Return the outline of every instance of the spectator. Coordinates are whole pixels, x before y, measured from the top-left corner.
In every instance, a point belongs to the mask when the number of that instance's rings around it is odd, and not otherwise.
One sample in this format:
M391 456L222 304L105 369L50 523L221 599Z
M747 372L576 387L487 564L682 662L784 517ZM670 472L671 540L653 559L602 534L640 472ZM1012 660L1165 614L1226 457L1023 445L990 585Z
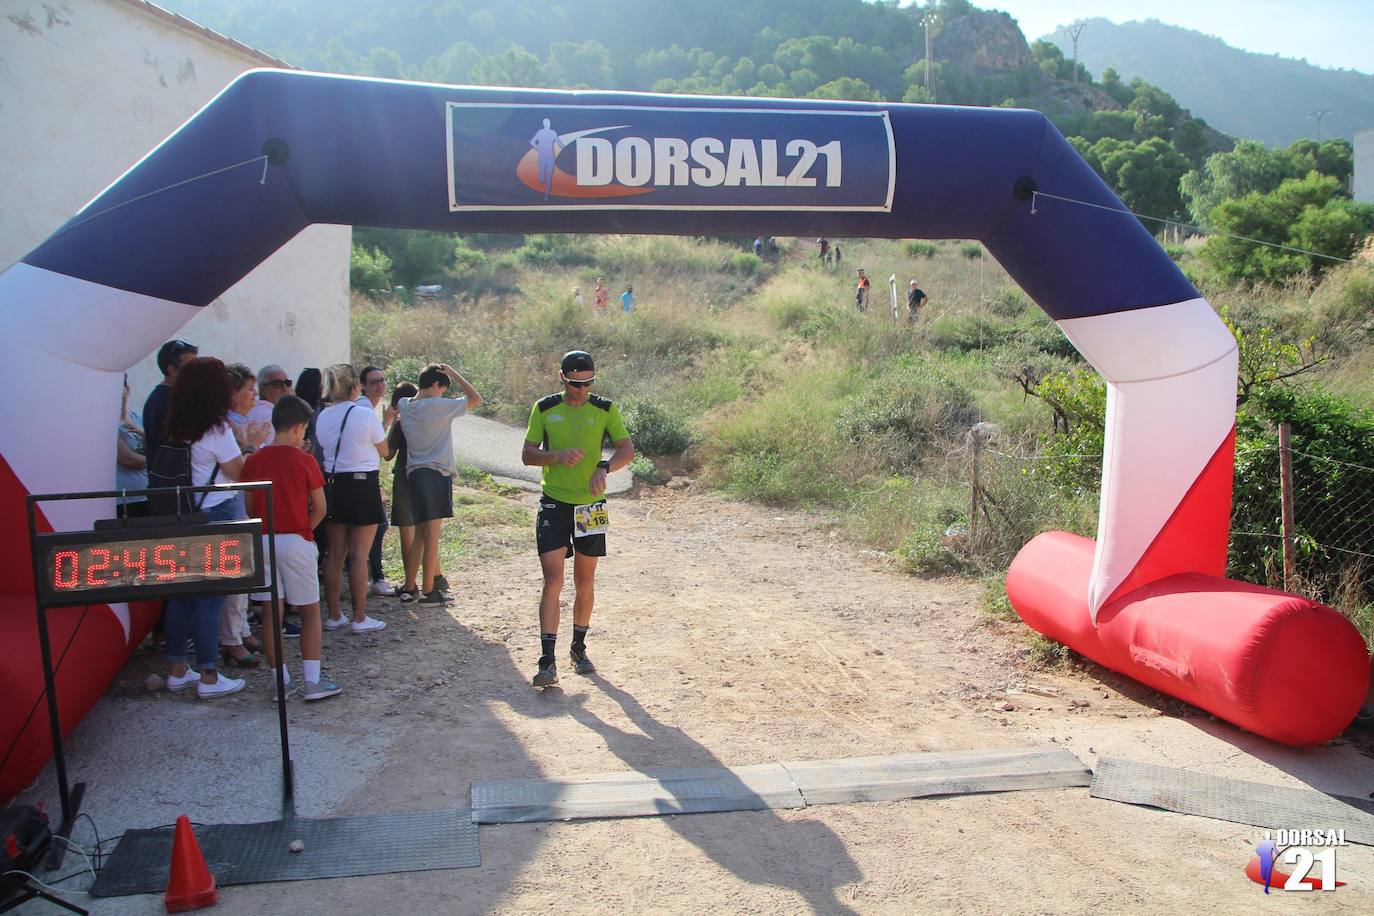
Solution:
M192 484L200 486L215 482L238 481L244 459L227 421L232 397L225 365L217 359L194 357L180 365L168 410L166 432L168 442L190 443ZM195 684L199 698L208 699L236 693L245 686L242 680L217 675L221 594L169 600L165 611L166 657L169 667L166 684L169 691L180 691ZM239 519L238 504L231 492L215 491L197 495L197 506L213 522ZM188 639L194 644L198 672L185 662Z
M831 248L828 239L823 237L817 239L819 251L819 258L823 266L828 267L831 259Z
M632 285L627 285L624 292L619 296L622 306L622 314L630 314L633 310L635 302Z
M385 629L385 623L367 616L367 557L384 512L379 485L380 458L386 454L386 437L380 417L373 411L359 408L360 387L351 365L341 364L327 368L325 378L330 404L315 417L318 445L324 456L327 506L324 581L328 616L323 625L326 630L338 630L351 623L339 608L345 559L349 562L350 595L353 607L351 629L356 635Z
M482 397L458 372L446 364L429 364L420 374L418 395L398 402L409 452L407 470L412 516L415 523L417 550L421 551L422 573L418 603L423 606L440 606L446 600L434 581L438 573L439 545L442 520L453 516L452 479L454 473L452 423L456 418L482 403ZM455 398L444 397L455 383L462 391L462 396Z
M135 418L130 416L128 409L129 386L126 374L123 385L120 416L117 428L116 490L142 490L148 487L145 432ZM116 497L118 518L145 517L148 513L147 496Z
M317 413L321 406L322 396L322 376L319 368L306 368L301 371L295 385L295 394L303 400Z
M857 270L858 279L856 284L855 297L855 308L860 312L866 311L869 295L870 285L870 281L862 267Z
M272 536L279 582L279 600L276 614L268 614L271 594L254 594L264 620L280 627L286 602L300 610L302 621L300 640L306 701L316 701L342 692L340 687L321 673L322 642L316 548L312 529L324 519L326 510L322 476L316 463L300 449L312 411L301 398L288 395L278 398L273 408L274 445L257 450L244 464L244 480L272 482L275 532ZM268 632L265 644L275 686L277 660L275 633ZM266 495L258 490L251 497L256 518L266 518ZM291 678L285 669L281 674L289 696ZM270 552L264 549L264 558L270 563Z
M842 266L842 252L839 244L835 243L833 247L834 266L838 271Z
M603 317L608 314L609 293L604 284L604 278L597 277L594 289L594 305L597 311L597 314Z
M257 377L258 399L248 414L248 421L267 424L268 433L263 445L271 444L274 432L271 426L272 407L281 397L292 392L293 384L289 376L283 368L274 364L270 364L258 370Z
M396 588L386 580L382 566L382 549L384 537L389 525L384 512L368 556L369 594L380 597L392 597L396 595ZM386 393L385 373L378 367L369 365L361 372L362 393L357 401L358 405L375 412ZM384 432L390 428L396 415L395 407L389 403L382 413L382 425Z
M145 401L142 417L146 446L146 461L151 462L166 433L168 405L171 399L172 387L180 367L198 355L198 347L184 340L178 339L166 342L157 352L156 361L158 368L163 374L163 381L156 386Z
M763 254L763 242L761 237L756 237L752 244L753 252L756 256L761 258Z
M225 367L231 393L231 404L227 421L244 456L252 453L266 440L267 430L262 423L251 423L247 417L256 401L257 388L255 375L245 364L233 363ZM221 609L220 632L220 652L224 663L241 668L256 668L262 663L255 651L261 649L261 643L253 637L248 619L248 597L244 595L226 595ZM243 491L232 494L236 505L236 517L246 518L247 514Z
M399 532L404 573L404 582L398 593L403 604L416 601L420 594L417 579L421 557L415 546L415 524L411 510L411 500L407 477L407 457L408 449L402 423L397 420L390 428L387 441L387 459L393 459L393 487L390 522ZM415 396L418 392L417 385L403 381L392 390L391 403L393 410L397 408L401 399ZM435 576L435 587L441 591L447 591L447 583L441 573Z
M916 279L911 279L906 297L908 317L908 322L915 322L918 316L919 310L925 303L928 297L919 287Z

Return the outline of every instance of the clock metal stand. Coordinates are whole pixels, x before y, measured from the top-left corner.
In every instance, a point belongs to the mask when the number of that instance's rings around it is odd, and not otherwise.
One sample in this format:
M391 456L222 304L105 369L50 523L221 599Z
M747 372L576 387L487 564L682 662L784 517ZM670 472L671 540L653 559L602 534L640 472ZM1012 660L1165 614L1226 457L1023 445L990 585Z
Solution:
M274 538L264 538L263 532L276 533L270 482L175 488L179 511L183 495L208 492L265 491L267 518L211 523L203 512L180 512L171 516L101 519L88 531L38 532L38 506L50 502L167 494L168 490L120 490L28 495L27 510L40 649L55 769L62 811L62 822L56 834L69 839L86 787L84 782L69 787L47 614L49 608L208 595L270 593L271 599L265 623L272 627L277 664L276 685L282 766L283 820L295 818L293 768L289 748L282 634L278 620L278 583ZM202 571L176 562L189 551L177 548L188 543L203 547L206 559ZM138 568L139 576L125 575L111 567L117 550L121 559L129 556L131 544L142 561L120 566L126 573ZM46 865L51 869L61 865L67 844L51 844ZM146 549L154 544L154 569L150 574ZM269 582L264 574L264 550L273 574Z

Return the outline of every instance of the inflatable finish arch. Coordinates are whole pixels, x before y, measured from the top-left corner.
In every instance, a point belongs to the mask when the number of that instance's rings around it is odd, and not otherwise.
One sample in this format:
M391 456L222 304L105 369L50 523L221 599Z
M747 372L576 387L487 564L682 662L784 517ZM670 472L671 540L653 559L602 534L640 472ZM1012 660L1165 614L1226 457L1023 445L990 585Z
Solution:
M1121 204L1043 115L1032 111L615 93L459 88L280 71L247 72L46 241L0 276L0 357L10 373L50 396L0 402L0 534L8 561L0 572L0 630L9 649L0 660L0 690L13 699L0 714L0 797L22 787L46 752L45 716L19 727L39 690L23 494L110 487L120 375L302 229L315 222L455 231L809 235L980 239L1108 381L1107 436L1097 541L1047 534L1027 545L1008 576L1012 601L1029 624L1099 661L1279 741L1310 743L1333 736L1354 716L1366 675L1359 636L1337 613L1303 599L1225 580L1234 432L1235 343L1210 307ZM68 729L93 704L149 623L143 611L122 607L91 609L59 675ZM46 522L62 528L89 526L98 506L55 503ZM59 653L82 610L53 614ZM1048 200L1032 208L1034 189L1098 205L1101 209ZM1308 697L1305 678L1317 670L1333 688Z

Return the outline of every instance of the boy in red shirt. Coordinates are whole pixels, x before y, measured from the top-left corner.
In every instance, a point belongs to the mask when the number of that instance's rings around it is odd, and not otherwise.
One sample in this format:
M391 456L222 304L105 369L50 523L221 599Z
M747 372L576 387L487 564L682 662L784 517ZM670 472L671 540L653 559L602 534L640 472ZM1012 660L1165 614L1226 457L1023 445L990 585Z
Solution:
M312 455L301 449L312 410L301 398L286 394L272 409L273 443L251 454L245 462L241 477L242 482L265 481L272 482L279 601L276 615L268 615L271 594L253 594L263 620L274 620L280 626L286 603L298 608L301 618L300 648L303 661L306 701L314 701L338 694L343 688L321 674L322 630L319 601L319 585L313 529L326 517L323 474ZM265 521L268 516L265 491L250 492L250 514ZM276 635L264 632L263 641L274 684L276 680ZM271 577L270 554L265 548L264 564ZM289 672L282 671L289 697L291 692Z

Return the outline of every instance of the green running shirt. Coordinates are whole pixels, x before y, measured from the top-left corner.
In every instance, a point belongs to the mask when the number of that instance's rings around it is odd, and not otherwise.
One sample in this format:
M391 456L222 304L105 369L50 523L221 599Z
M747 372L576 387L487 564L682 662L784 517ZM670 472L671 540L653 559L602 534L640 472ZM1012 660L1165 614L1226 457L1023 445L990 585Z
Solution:
M542 468L542 491L557 501L578 505L588 504L604 497L592 495L589 489L590 480L600 460L603 434L608 434L613 443L630 437L617 404L606 398L591 394L587 403L577 407L565 405L563 394L559 393L544 398L533 404L525 437L526 443L541 444L549 451L577 448L585 453L577 465L550 464Z

